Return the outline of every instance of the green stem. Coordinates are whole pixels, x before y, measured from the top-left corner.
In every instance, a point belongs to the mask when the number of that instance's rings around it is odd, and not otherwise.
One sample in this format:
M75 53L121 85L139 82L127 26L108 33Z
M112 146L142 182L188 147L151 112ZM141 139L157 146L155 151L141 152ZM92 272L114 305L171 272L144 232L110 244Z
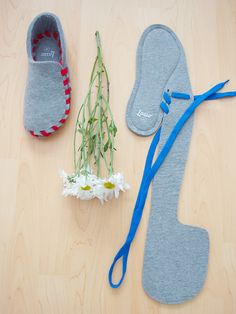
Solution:
M114 166L113 168L114 162L114 136L112 133L111 139L110 156L110 175L113 174L114 170ZM115 124L113 119L113 115L108 102L105 98L106 97L103 97L104 103L105 101L106 108L108 111L110 115L111 123L112 121L115 126ZM109 126L108 129L109 131Z
M76 145L77 131L78 133L77 128L79 121L80 114L83 108L86 104L88 98L91 94L91 90L94 83L97 77L97 73L93 78L94 79L90 80L89 89L85 98L81 106L77 115L76 124L75 123L74 138L74 167L75 173L79 173L78 172L80 169L81 162L81 158L80 157L78 162L77 162L76 153L77 155ZM78 167L77 164L78 163L79 163Z
M90 164L92 155L94 157L98 178L101 174L101 157L103 160L109 175L113 175L113 164L114 138L116 133L116 129L109 103L109 77L105 66L103 62L101 44L99 32L95 33L97 49L97 56L94 62L90 79L88 92L80 108L77 116L74 134L74 166L76 175L80 173L81 169L86 168ZM77 133L80 132L82 136L81 144L77 150ZM93 103L93 98L92 89L96 84L97 92ZM104 95L103 88L106 87L106 95ZM105 84L103 87L103 80L105 78ZM107 156L110 157L109 163ZM110 152L109 156L106 151Z

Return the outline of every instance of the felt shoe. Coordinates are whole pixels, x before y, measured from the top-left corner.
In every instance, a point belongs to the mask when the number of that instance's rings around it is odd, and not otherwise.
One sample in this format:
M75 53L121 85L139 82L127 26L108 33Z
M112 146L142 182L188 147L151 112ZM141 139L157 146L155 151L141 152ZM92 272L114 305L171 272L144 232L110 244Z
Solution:
M40 137L47 137L60 128L65 122L69 114L71 101L70 97L71 91L67 64L66 60L65 45L64 37L60 21L54 14L48 13L42 13L36 17L31 23L28 30L27 39L28 67L28 77L25 95L24 116L24 126L33 136Z

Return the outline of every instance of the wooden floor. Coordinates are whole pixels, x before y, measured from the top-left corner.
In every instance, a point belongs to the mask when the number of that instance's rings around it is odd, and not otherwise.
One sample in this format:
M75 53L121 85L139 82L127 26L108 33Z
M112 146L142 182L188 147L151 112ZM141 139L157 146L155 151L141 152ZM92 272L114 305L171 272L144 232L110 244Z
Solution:
M134 82L136 46L143 30L152 23L166 24L175 31L185 48L194 93L201 93L220 81L231 79L226 89L236 89L236 0L230 0L118 0L69 0L65 1L45 0L0 0L0 148L0 314L7 314L170 314L236 314L236 102L236 98L205 104L197 110L188 161L179 202L179 217L182 222L205 227L210 233L210 255L208 276L204 288L196 298L182 305L162 305L150 299L142 289L141 278L144 244L150 205L149 196L143 218L130 254L127 277L122 287L114 291L108 286L107 273L111 262L127 233L147 151L151 138L141 138L131 133L125 125L125 109ZM132 189L117 200L101 205L96 201L84 202L60 196L62 187L58 172L61 168L72 172L72 137L76 113L86 92L93 59L96 54L94 36L96 29L101 33L105 61L110 75L111 87L111 105L118 128L115 163L117 171L123 171ZM22 119L27 63L25 40L28 26L33 17L43 11L52 11L60 17L66 37L73 92L72 112L66 125L54 135L45 140L39 140L30 136L24 129Z

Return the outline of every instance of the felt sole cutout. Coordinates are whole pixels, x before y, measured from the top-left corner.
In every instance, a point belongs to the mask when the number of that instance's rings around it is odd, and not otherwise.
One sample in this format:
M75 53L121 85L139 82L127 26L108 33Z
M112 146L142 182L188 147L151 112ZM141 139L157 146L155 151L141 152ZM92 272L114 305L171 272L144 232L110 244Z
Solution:
M181 131L165 161L154 178L152 190L152 202L145 247L142 282L144 290L149 296L158 301L165 304L176 304L184 302L191 299L198 294L204 284L208 265L209 239L207 231L202 228L183 224L178 220L177 215L179 196L188 154L188 149L191 137L193 118L192 116ZM162 87L164 91L168 90L187 93L191 95L191 99L185 101L178 99L172 100L170 107L170 112L165 116L163 121L159 147L159 152L164 145L176 122L193 100L190 81L189 80L185 56L181 44L173 33L176 45L176 50L180 51L178 61L168 79L164 76ZM167 29L168 34L173 31Z
M158 25L152 25L145 30L138 44L136 60L136 80L127 106L126 117L126 123L130 130L139 135L146 136L156 132L162 118L162 114L159 107L163 93L165 87L169 78L175 69L179 59L181 46L177 40L175 34L168 28L166 26L157 24Z

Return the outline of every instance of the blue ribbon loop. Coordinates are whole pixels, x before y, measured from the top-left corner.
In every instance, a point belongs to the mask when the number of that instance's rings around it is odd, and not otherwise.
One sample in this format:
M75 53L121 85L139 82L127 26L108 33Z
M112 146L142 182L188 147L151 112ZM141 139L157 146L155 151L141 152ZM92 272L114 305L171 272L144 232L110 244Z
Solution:
M156 149L160 139L161 131L161 125L152 140L146 159L143 175L134 209L128 234L125 242L116 255L111 265L108 276L110 286L113 288L118 288L122 283L126 274L129 251L141 219L149 188L152 180L155 175L164 161L183 126L201 103L207 100L213 100L228 97L232 97L236 96L236 91L221 93L217 93L229 80L218 84L203 94L194 96L194 100L186 110L177 122L162 149L159 153L154 163L153 160ZM166 92L164 92L163 97L165 101L161 102L160 106L167 115L169 111L169 106L171 103L171 97L182 99L190 99L189 95L184 93L172 92L171 96ZM122 275L118 283L113 283L112 276L115 265L121 258L122 262Z

